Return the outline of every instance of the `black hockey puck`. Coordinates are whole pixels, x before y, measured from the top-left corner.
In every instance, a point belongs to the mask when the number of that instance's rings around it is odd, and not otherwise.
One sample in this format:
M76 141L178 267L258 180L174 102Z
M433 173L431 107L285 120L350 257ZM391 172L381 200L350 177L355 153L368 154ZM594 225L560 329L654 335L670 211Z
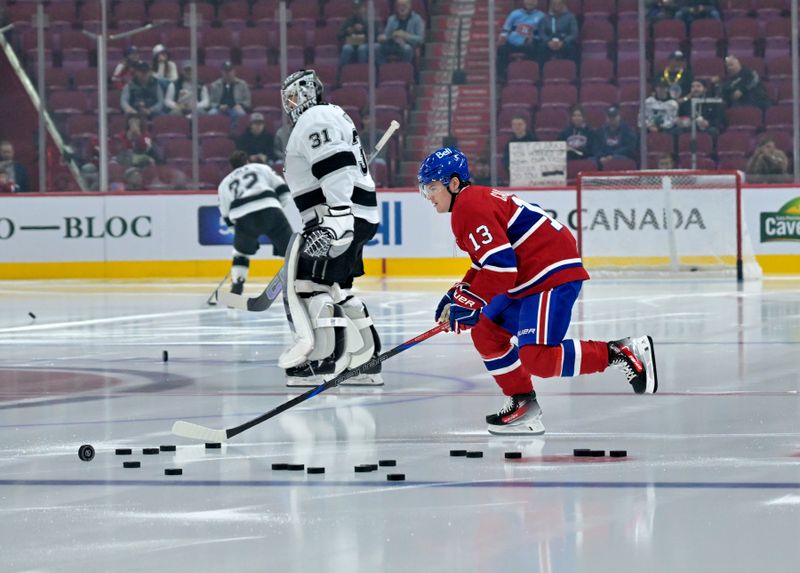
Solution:
M115 455L132 455L132 449L128 448L119 448L115 449Z
M205 446L206 449L221 449L221 443L206 443Z
M164 470L164 474L169 476L174 475L182 475L183 471L181 468L167 468Z
M160 445L159 447L160 451L165 452L175 452L176 450L176 446L174 445Z
M127 462L123 462L123 467L126 468L140 468L141 466L141 462L137 461L125 461Z
M482 458L483 456L483 452L481 451L467 451L466 456L468 458Z
M364 464L360 465L356 465L354 469L356 473L365 473L373 471L373 466L370 464Z
M164 362L168 362L169 357L167 349L162 352L162 361Z
M272 470L288 470L288 463L274 463L270 466Z
M609 453L610 457L614 458L618 458L627 457L627 451L625 450L611 450Z
M290 471L301 471L305 468L304 464L287 464L287 469Z
M95 452L94 447L88 444L85 444L80 446L78 453L79 458L83 461L87 462L92 460L95 456Z
M308 467L307 469L307 473L310 474L324 474L325 472L325 468L323 467Z
M160 450L159 448L143 448L142 453L142 454L147 455L155 455L159 454Z
M387 480L390 481L404 481L405 479L405 474L387 474Z
M587 448L582 448L580 449L574 449L573 451L573 455L577 457L587 457L591 454L591 450Z
M397 460L386 459L384 460L379 460L378 465L382 467L393 467L397 465Z
M28 316L32 319L36 319L36 315L32 312L28 312Z
M453 457L462 457L467 455L467 450L450 450L450 456Z
M505 452L505 458L508 459L521 459L523 453L519 452Z
M590 450L589 457L604 457L605 455L605 451L603 450Z

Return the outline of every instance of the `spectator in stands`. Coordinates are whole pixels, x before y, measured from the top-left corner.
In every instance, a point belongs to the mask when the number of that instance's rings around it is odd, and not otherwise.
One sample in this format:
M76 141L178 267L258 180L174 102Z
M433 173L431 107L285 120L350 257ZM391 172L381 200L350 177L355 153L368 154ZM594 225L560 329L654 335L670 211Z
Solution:
M522 115L514 115L511 120L510 125L512 132L512 136L506 144L503 157L503 163L507 171L510 170L510 144L518 142L535 142L540 140L531 132L528 127L526 118Z
M139 114L146 119L161 113L163 106L163 94L159 83L153 76L149 65L145 62L137 62L135 69L134 77L125 86L121 93L120 102L123 112L127 114Z
M178 72L176 64L170 58L168 52L163 44L158 44L152 48L152 59L151 68L154 76L159 82L164 91L170 83L178 79Z
M234 68L230 60L223 63L221 77L211 84L209 90L211 105L209 113L214 114L224 114L230 116L232 129L236 129L239 118L247 114L247 110L251 107L251 96L250 89L246 82L236 77Z
M697 131L706 132L715 137L723 130L725 122L723 105L719 103L696 103L696 116L692 119L692 100L702 100L707 97L705 83L701 80L693 80L688 97L681 99L678 112L678 125L685 131L690 131L693 120Z
M136 167L130 167L123 173L123 183L124 185L123 190L128 191L139 191L144 190L144 184L142 171Z
M753 154L748 161L746 166L745 171L748 176L748 181L755 182L778 182L788 180L788 167L789 163L787 155L781 150L777 148L774 139L768 136L762 138Z
M7 172L3 171L0 171L0 194L5 193L11 193L18 192L18 186L13 182L9 179Z
M686 68L686 60L684 54L678 50L670 54L667 65L661 75L662 79L667 82L670 90L671 97L679 101L681 97L686 97L690 91L693 79L693 75L690 69Z
M736 56L727 56L725 60L727 77L720 87L718 87L720 96L725 100L728 106L747 105L755 106L765 110L771 103L758 74L754 71L744 67ZM716 76L710 81L717 86L720 82L720 78Z
M5 172L7 176L8 182L16 186L15 192L26 192L30 191L28 175L26 168L20 162L15 160L15 151L13 145L10 141L0 141L0 172Z
M286 148L292 128L291 123L286 120L276 132L274 138L274 154L279 162L285 160L285 152Z
M526 59L538 61L539 57L539 49L537 27L545 15L542 11L538 10L538 0L524 0L523 7L514 10L508 15L498 40L497 57L497 74L499 83L505 83L506 73L511 53L522 53Z
M608 107L606 122L599 129L596 134L597 151L596 155L601 166L606 164L611 159L636 159L636 137L632 129L621 118L619 108L615 105Z
M701 19L712 18L718 20L720 19L720 14L718 8L718 4L716 0L683 0L682 5L676 14L676 18L683 20L685 24L688 33L693 21Z
M675 162L672 154L667 153L663 153L658 157L656 169L664 171L665 170L671 170L675 169Z
M154 164L157 156L152 137L142 126L142 118L138 115L131 115L126 118L126 129L117 135L116 140L118 152L115 160L121 165L131 167L146 167Z
M140 62L140 55L137 46L129 46L124 53L124 60L117 65L114 70L112 76L112 84L114 89L121 90L132 80L134 73L135 66Z
M587 123L582 105L576 104L571 108L570 123L559 133L558 140L567 142L567 160L584 159L593 159L595 154L595 134L593 129Z
M251 163L258 163L270 164L278 159L274 151L274 137L265 127L265 119L262 113L256 112L251 114L249 126L244 131L236 140L236 149L247 153Z
M182 70L177 80L169 84L167 88L164 100L164 105L167 111L174 115L183 115L188 118L192 115L192 106L196 96L198 100L197 103L198 114L203 114L208 112L210 105L210 98L208 88L201 84L197 90L192 89L192 66L191 61L183 61Z
M353 5L353 12L351 16L344 20L337 34L337 39L342 46L340 58L340 66L352 63L367 63L368 59L368 43L367 39L368 25L365 13L366 12L364 3L360 0L354 0Z
M578 40L578 25L576 17L569 11L565 0L551 0L549 13L544 17L539 26L539 38L542 44L543 56L543 61L551 59L570 59L576 62L578 54L577 44Z
M678 109L679 105L677 101L670 96L669 85L662 77L655 81L652 95L645 100L645 107L643 117L645 125L650 133L665 132L673 133L677 126Z
M476 156L474 162L470 162L469 168L471 181L474 185L491 186L491 169L488 152L483 152Z
M99 188L99 176L97 166L91 162L87 162L80 167L80 175L83 181L83 189L89 191L97 191Z
M678 9L678 3L682 0L647 0L646 5L646 16L649 22L653 23L660 20L670 19L674 18Z
M389 17L383 33L378 36L379 48L377 52L377 64L381 65L390 59L397 59L407 62L414 63L416 47L423 45L425 31L425 23L419 14L411 10L411 0L396 0L395 7L395 13Z

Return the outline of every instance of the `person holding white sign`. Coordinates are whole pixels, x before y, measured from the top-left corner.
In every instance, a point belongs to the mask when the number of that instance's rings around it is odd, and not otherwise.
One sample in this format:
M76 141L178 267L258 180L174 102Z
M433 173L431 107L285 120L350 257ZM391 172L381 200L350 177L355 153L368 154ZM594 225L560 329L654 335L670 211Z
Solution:
M576 242L569 229L537 205L528 203L514 195L471 184L467 157L456 148L447 147L435 151L422 162L418 175L419 190L439 213L452 213L451 222L457 245L468 254L473 264L463 278L444 295L436 309L435 320L449 323L451 331L458 333L471 329L472 339L487 369L508 399L498 412L486 416L489 433L540 435L545 431L531 377L569 377L603 371L612 365L621 368L636 393L654 393L658 389L653 340L650 336L629 337L611 342L565 339L570 324L572 308L588 275L578 254Z

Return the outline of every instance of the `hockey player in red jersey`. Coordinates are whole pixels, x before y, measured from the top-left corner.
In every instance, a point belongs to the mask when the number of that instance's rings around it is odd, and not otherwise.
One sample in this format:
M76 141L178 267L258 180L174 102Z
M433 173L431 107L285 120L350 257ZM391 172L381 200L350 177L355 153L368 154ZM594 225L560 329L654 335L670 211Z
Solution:
M451 330L457 333L470 329L473 342L489 372L508 399L499 412L485 416L491 434L544 434L544 428L531 377L568 377L603 371L612 365L622 369L636 393L655 393L658 387L653 340L649 336L631 337L609 342L564 339L570 323L572 308L588 275L582 264L573 235L563 224L549 216L544 210L513 195L470 183L467 157L455 147L436 150L422 162L418 176L420 191L439 213L452 213L451 224L458 247L469 254L472 264L462 280L447 292L436 309L435 321L449 321Z

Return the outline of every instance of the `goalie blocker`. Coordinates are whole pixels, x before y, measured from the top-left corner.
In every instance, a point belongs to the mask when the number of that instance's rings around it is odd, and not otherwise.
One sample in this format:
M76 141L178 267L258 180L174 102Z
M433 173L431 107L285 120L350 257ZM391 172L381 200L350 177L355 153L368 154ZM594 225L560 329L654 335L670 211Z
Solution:
M334 258L310 258L305 252L305 237L299 237L294 241L286 258L287 281L284 290L284 306L294 338L293 343L279 358L279 366L286 370L287 386L315 386L349 368L354 369L364 364L380 352L380 340L364 303L349 292L354 278L364 274L362 257L363 247L377 230L377 225L355 218L353 240L342 254ZM345 384L356 385L383 385L379 363L373 369L349 379Z

